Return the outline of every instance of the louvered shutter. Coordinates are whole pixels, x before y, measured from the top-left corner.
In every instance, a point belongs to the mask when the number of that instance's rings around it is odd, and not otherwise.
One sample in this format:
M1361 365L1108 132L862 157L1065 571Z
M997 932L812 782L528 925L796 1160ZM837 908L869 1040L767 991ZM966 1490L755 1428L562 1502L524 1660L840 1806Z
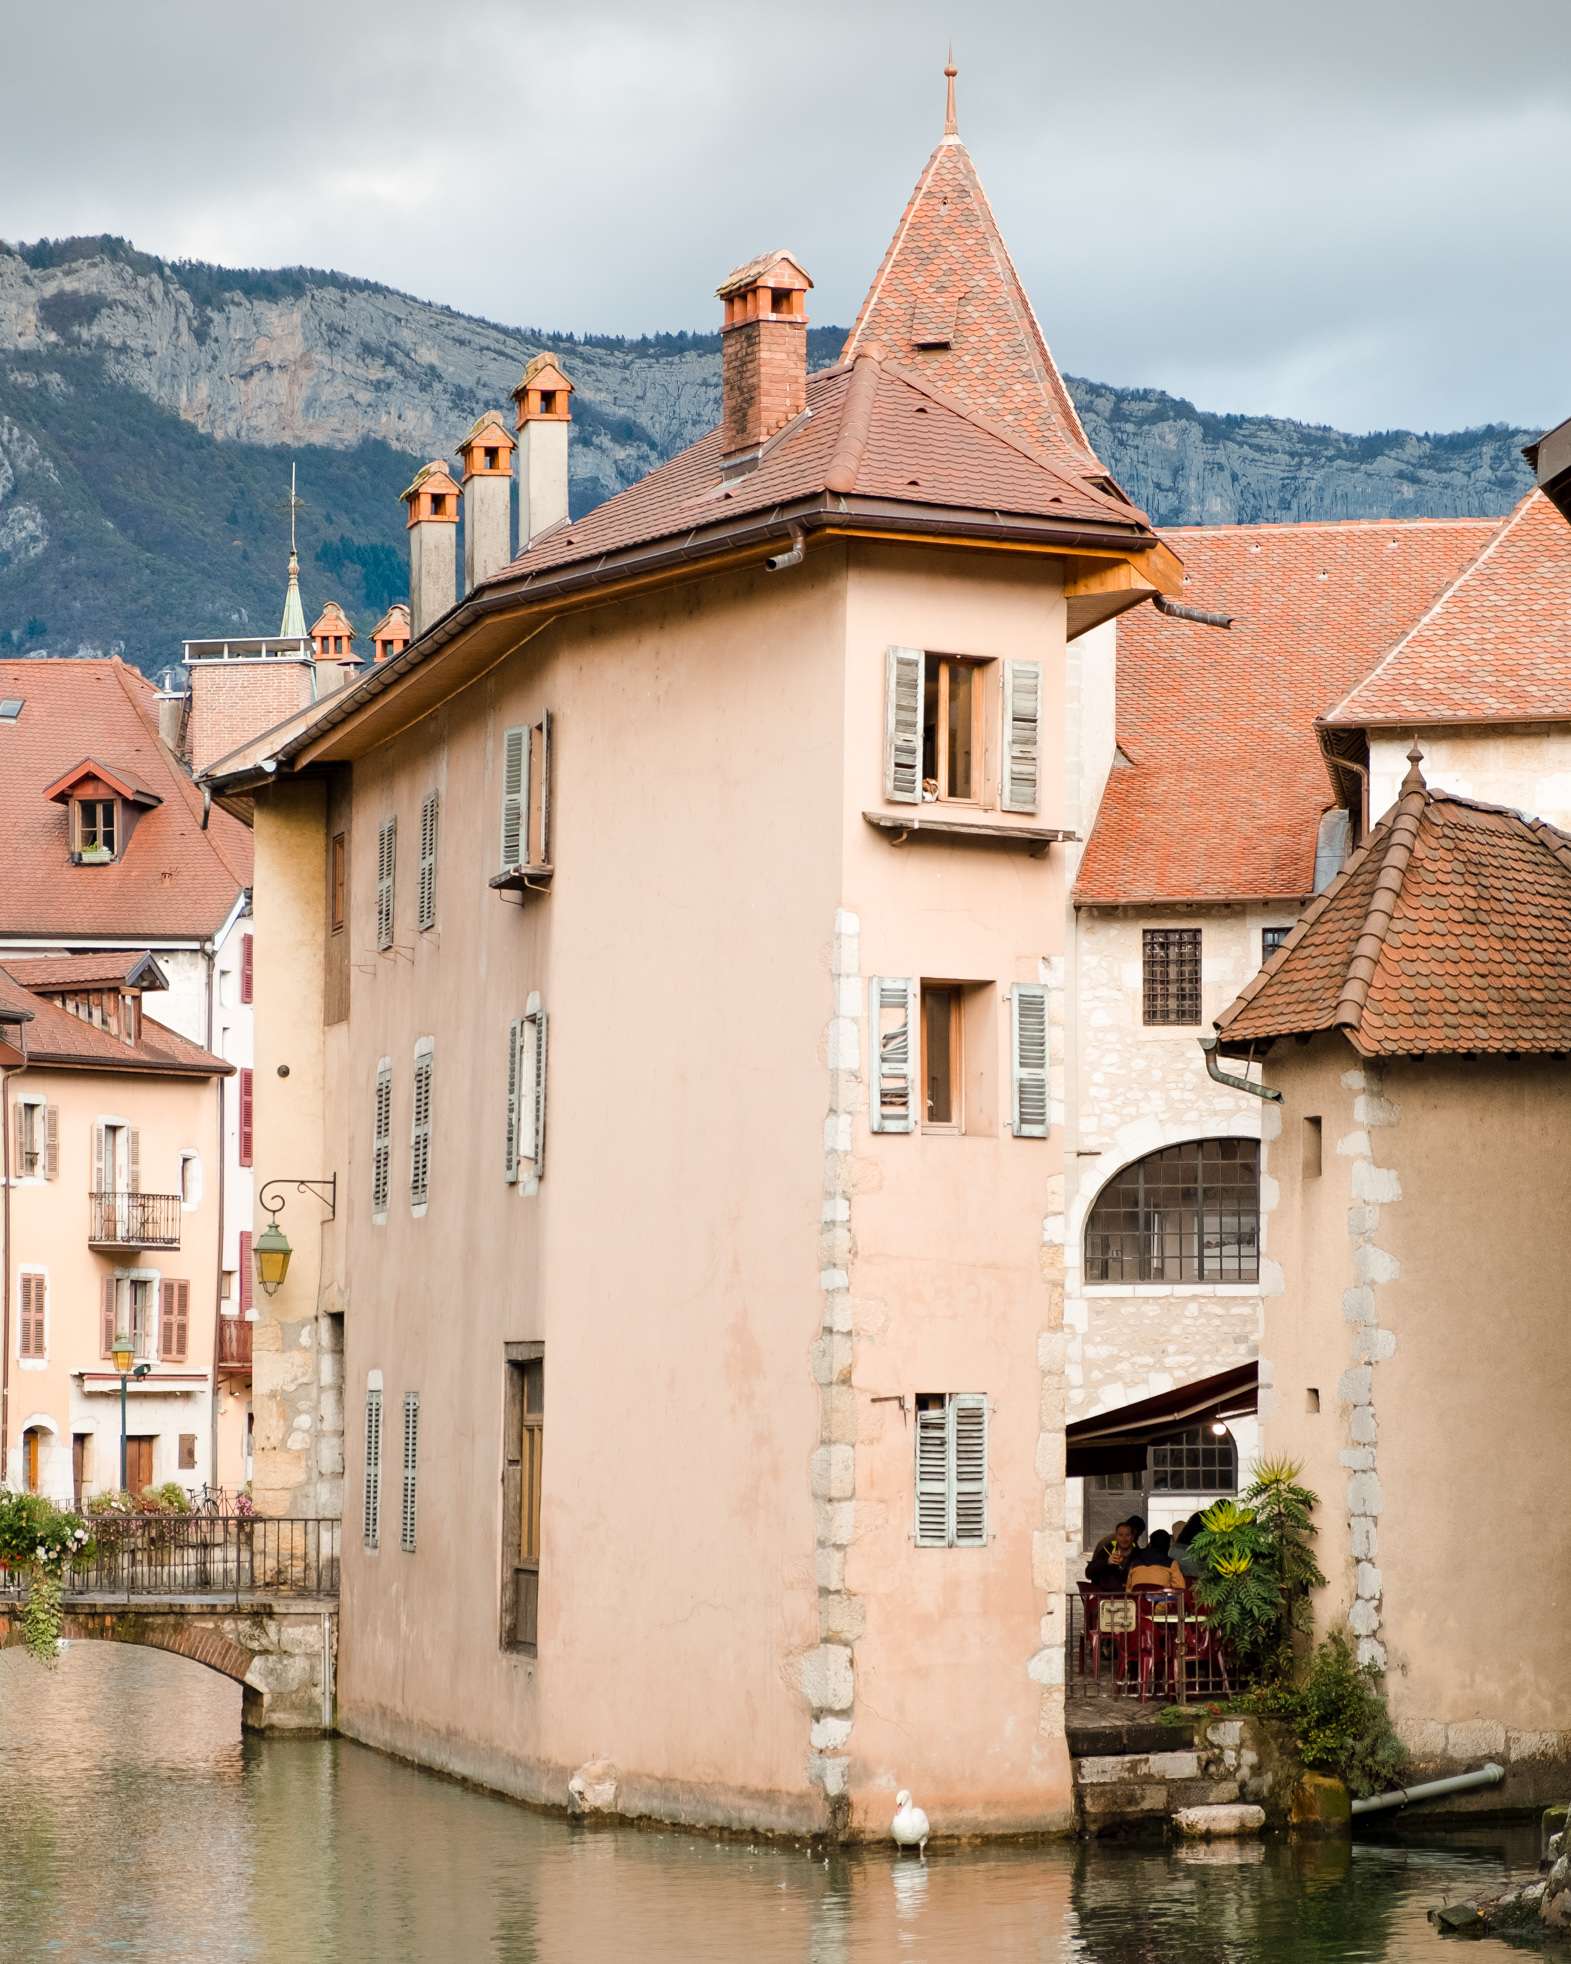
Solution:
M870 987L870 1053L869 1126L875 1132L911 1133L915 1128L914 1048L917 1029L917 987L910 978L874 977Z
M254 1142L254 1073L250 1067L242 1067L239 1073L238 1088L238 1147L239 1165L246 1167L252 1166Z
M373 1179L373 1214L383 1215L387 1212L390 1177L391 1097L391 1066L385 1062L378 1068L374 1097L372 1169Z
M404 1397L403 1473L401 1523L401 1547L406 1552L414 1552L416 1543L417 1468L418 1454L419 1398L417 1393L409 1392Z
M160 1306L161 1312L159 1346L160 1356L167 1361L185 1361L188 1349L190 1284L188 1280L165 1278L160 1282Z
M551 753L552 719L549 711L544 711L540 726L539 769L539 801L540 823L539 853L540 863L552 865L550 793L551 783Z
M45 1109L44 1173L47 1180L57 1180L59 1175L59 1108L50 1104Z
M982 1546L987 1540L987 1402L985 1396L958 1393L950 1401L953 1478L952 1544L956 1546Z
M505 730L503 741L500 857L502 871L509 871L523 864L527 856L527 831L529 796L528 775L529 729L520 726Z
M387 819L379 829L378 844L377 897L377 944L379 951L388 949L393 945L396 862L396 817Z
M21 1311L19 1327L19 1356L26 1358L42 1358L45 1354L45 1309L46 1279L41 1274L22 1274L21 1279Z
M1041 984L1015 984L1011 992L1012 1131L1016 1137L1046 1138L1048 1134L1048 1035L1046 986Z
M365 1414L365 1480L363 1510L363 1539L367 1549L376 1549L379 1544L381 1433L381 1415L382 1393L380 1388L373 1387L367 1391Z
M1003 663L1003 705L1001 806L1007 811L1033 813L1038 809L1041 705L1041 668L1039 663L1014 661Z
M139 1129L132 1127L127 1130L127 1162L128 1172L127 1181L129 1192L140 1193L141 1187L140 1150Z
M253 1000L254 977L253 960L253 935L245 932L241 940L240 981L239 986L240 1000L242 1004L250 1004Z
M108 1163L108 1130L104 1125L95 1123L93 1130L93 1144L92 1151L93 1177L97 1191L107 1193L113 1189L114 1182L112 1169Z
M7 1170L12 1178L24 1177L26 1170L24 1155L24 1106L20 1100L14 1100L11 1106L11 1165Z
M108 1275L102 1279L101 1296L101 1354L106 1359L112 1356L116 1331L116 1282L114 1277Z
M427 1204L429 1191L433 1058L432 1050L428 1047L416 1051L412 1089L410 1199L413 1206L422 1207Z
M516 1183L518 1176L519 1145L521 1021L515 1018L509 1025L507 1045L505 1155L505 1178L510 1183Z
M894 802L920 803L922 798L922 769L925 657L921 650L891 646L886 653L885 760L885 798Z
M949 1446L949 1416L946 1401L916 1410L916 1464L915 1539L920 1546L948 1546L950 1513Z
M431 928L435 921L435 896L436 862L439 822L439 793L433 790L423 802L421 816L419 878L418 885L418 924L421 931Z
M547 1049L548 1021L546 1011L538 1008L528 1012L524 1020L524 1036L521 1081L523 1116L521 1144L522 1157L529 1162L531 1172L537 1180L542 1177L546 1115Z
M245 1317L251 1310L253 1298L254 1272L252 1249L252 1230L241 1230L239 1238L239 1263L238 1290L239 1312Z

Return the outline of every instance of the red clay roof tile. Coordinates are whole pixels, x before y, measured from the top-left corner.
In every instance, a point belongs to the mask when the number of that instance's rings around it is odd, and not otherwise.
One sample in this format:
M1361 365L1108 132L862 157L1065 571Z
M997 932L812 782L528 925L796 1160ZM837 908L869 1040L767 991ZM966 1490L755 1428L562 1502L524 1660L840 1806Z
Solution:
M29 1013L30 1019L21 1026L21 1040L29 1062L140 1073L157 1072L199 1076L233 1075L234 1067L144 1014L138 1041L134 1044L91 1024L44 996L30 991L11 975L8 967L0 965L0 1007Z

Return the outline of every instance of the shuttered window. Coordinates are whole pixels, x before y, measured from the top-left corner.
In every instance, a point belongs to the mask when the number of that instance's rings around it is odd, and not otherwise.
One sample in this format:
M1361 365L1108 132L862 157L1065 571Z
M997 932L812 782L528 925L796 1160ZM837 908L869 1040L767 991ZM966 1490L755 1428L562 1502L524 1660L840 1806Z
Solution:
M100 1308L101 1356L106 1359L112 1356L117 1322L117 1281L112 1275L102 1278Z
M909 1133L915 1129L913 1045L917 1021L917 987L911 978L874 977L870 986L869 1051L870 1066L869 1121L872 1131Z
M530 731L526 726L508 728L503 735L500 855L502 872L511 871L525 862L528 847Z
M543 1177L546 1114L548 1017L543 1008L534 1005L522 1020L522 1039L519 1072L520 1104L520 1126L519 1149L527 1171L537 1180Z
M416 1392L405 1393L403 1405L403 1468L401 1522L401 1548L406 1552L414 1552L416 1543L417 1466L418 1460L419 1397Z
M1048 1025L1046 985L1038 984L1015 984L1011 991L1011 1038L1012 1128L1015 1137L1045 1138L1048 1134Z
M1012 661L1003 663L1001 769L1000 804L1005 811L1033 813L1038 809L1039 793L1042 684L1039 663Z
M418 883L418 926L423 932L435 925L436 866L440 800L439 793L433 790L423 802L421 812L419 878Z
M246 1167L252 1166L254 1142L254 1073L250 1067L241 1067L238 1079L238 1145L239 1165Z
M254 973L253 934L245 933L241 937L239 993L241 1004L253 1003Z
M987 1539L987 1399L981 1394L919 1394L916 1401L915 1476L915 1539L919 1545L940 1547L983 1546Z
M419 1040L415 1048L411 1116L410 1199L413 1207L423 1209L428 1203L431 1147L432 1095L434 1055L432 1038Z
M393 945L396 860L396 818L389 818L379 827L377 871L377 948L386 951Z
M385 1217L388 1206L390 1179L391 1110L391 1060L383 1059L377 1069L374 1097L372 1155L372 1203L374 1216Z
M45 1160L44 1169L46 1179L53 1181L59 1178L59 1108L53 1105L45 1107Z
M23 1273L20 1278L20 1314L18 1330L18 1354L21 1358L40 1359L46 1355L46 1310L47 1288L46 1276L39 1273Z
M373 1550L379 1547L382 1389L374 1385L366 1393L364 1446L365 1474L363 1513L363 1538L365 1547Z
M239 1309L241 1316L247 1315L252 1307L254 1276L252 1249L252 1230L242 1230L239 1239L239 1266L238 1287Z
M516 1183L518 1177L522 1019L515 1019L509 1024L507 1041L504 1167L506 1181Z
M886 652L885 753L884 788L887 801L920 804L922 796L923 717L925 656L920 649L892 646Z
M164 1278L160 1284L161 1318L159 1349L161 1358L167 1361L185 1361L188 1352L190 1285L188 1280Z
M505 1647L533 1652L538 1644L540 1577L542 1549L543 1361L539 1344L508 1345L505 1426L503 1553L501 1639Z

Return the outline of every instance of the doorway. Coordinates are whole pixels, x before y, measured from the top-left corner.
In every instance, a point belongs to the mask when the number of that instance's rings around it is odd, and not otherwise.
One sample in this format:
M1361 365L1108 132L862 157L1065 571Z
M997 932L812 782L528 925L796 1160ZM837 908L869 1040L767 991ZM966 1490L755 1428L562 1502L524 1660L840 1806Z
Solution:
M139 1495L154 1483L154 1448L157 1435L128 1435L126 1441L126 1490L134 1495Z
M24 1485L27 1492L36 1493L41 1491L40 1477L43 1434L42 1428L35 1426L26 1428L23 1435L23 1465Z
M92 1451L93 1434L79 1432L72 1435L73 1504L76 1510L80 1510L93 1476Z

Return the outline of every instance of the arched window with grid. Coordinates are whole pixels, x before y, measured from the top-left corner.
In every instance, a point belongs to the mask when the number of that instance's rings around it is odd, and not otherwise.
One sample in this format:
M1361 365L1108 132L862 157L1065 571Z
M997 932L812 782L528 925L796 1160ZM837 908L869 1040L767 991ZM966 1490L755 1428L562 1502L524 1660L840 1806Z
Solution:
M1170 1146L1127 1165L1105 1185L1090 1211L1085 1234L1085 1275L1090 1283L1254 1283L1259 1279L1259 1149L1257 1141L1237 1138L1207 1138Z

